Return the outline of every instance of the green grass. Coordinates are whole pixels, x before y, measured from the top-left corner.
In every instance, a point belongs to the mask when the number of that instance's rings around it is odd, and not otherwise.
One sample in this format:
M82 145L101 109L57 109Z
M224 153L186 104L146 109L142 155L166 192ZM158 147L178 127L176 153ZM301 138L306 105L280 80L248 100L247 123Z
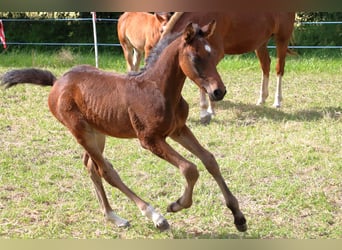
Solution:
M47 105L48 88L28 85L22 85L0 92L0 238L88 238L129 239L146 238L150 239L205 238L285 238L304 239L319 238L340 239L342 235L342 87L342 59L340 51L328 52L328 57L325 51L318 53L305 53L287 60L283 89L284 100L282 109L272 109L275 77L271 77L270 96L264 107L255 106L258 94L261 71L254 55L226 57L218 66L228 92L224 100L217 104L216 115L210 126L199 125L198 88L187 80L183 93L190 106L188 124L201 143L215 155L227 183L240 202L240 207L247 217L249 229L245 234L236 232L230 212L223 204L223 198L216 184L199 160L170 140L170 144L198 166L200 178L195 188L193 207L175 214L165 213L167 205L178 198L185 182L178 170L141 148L137 140L108 139L105 153L128 186L163 213L171 225L171 231L161 233L155 229L152 223L142 216L136 206L121 193L109 185L105 185L111 204L117 213L131 222L131 227L127 229L117 228L104 220L89 177L81 162L82 150L70 134L49 112ZM0 74L12 68L34 66L48 69L59 75L75 64L94 63L93 55L63 50L49 53L14 51L0 54ZM99 56L100 67L110 70L125 71L125 64L122 55L105 53ZM274 76L274 63L271 70Z

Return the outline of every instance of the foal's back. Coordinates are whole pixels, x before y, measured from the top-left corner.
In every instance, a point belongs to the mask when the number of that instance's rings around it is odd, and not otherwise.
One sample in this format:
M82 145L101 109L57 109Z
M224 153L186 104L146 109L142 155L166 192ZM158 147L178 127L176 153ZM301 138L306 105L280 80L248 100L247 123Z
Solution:
M80 130L84 130L84 126L87 130L95 129L104 134L115 137L122 138L132 138L136 137L136 133L132 126L132 114L140 115L142 120L144 115L148 115L164 106L163 101L164 99L158 88L154 85L149 83L149 81L139 80L139 76L133 76L103 71L91 66L85 65L81 65L73 68L56 81L51 90L48 101L49 107L51 111L58 120L68 127L76 125L70 123L78 123L77 126L80 126ZM150 115L149 125L153 126L153 118L156 116ZM71 116L76 119L70 119Z
M73 126L79 123L77 126L81 126L80 131L82 126L91 126L102 132L109 131L104 134L117 133L115 130L123 130L118 123L111 129L106 125L113 125L113 119L120 120L128 124L129 119L122 108L126 106L127 101L124 97L129 85L124 83L125 76L109 72L101 71L91 66L81 65L73 68L67 72L55 82L50 92L48 100L49 107L54 116L67 127ZM130 134L130 128L126 128L125 134ZM71 116L75 119L70 119Z

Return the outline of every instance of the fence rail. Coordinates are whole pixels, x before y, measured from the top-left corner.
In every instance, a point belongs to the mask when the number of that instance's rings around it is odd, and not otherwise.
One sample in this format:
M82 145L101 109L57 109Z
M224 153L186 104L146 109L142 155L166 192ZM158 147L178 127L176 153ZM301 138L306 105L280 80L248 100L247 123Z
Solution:
M23 45L46 46L94 46L94 43L70 43L38 42L17 42L7 41L6 43L9 45ZM91 22L93 18L48 18L46 19L2 19L3 23L10 22L39 22L60 21L87 21ZM293 45L288 48L301 49L342 49L342 45L334 46L321 46ZM331 25L342 24L342 21L321 21L316 22L296 22L296 25ZM118 43L98 43L97 46L104 46L119 47L122 46ZM117 19L99 18L95 20L98 22L113 22L115 23L119 20ZM271 45L267 48L274 48L276 47Z

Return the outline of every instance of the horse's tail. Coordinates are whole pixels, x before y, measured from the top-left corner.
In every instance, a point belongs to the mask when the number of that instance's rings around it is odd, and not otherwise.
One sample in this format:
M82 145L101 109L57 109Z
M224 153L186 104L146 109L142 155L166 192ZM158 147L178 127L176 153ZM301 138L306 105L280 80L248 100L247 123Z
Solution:
M288 48L286 52L287 54L292 56L296 56L299 54L297 52L293 50Z
M297 56L298 54L297 52L291 49L287 48L287 54L290 55ZM293 32L290 38L289 43L290 45L294 45L295 43L295 36L294 32Z
M12 70L7 72L1 77L1 81L0 85L2 85L6 88L9 88L18 84L27 83L39 85L44 86L52 86L56 80L56 78L50 71L33 68L26 68L28 69L24 69Z

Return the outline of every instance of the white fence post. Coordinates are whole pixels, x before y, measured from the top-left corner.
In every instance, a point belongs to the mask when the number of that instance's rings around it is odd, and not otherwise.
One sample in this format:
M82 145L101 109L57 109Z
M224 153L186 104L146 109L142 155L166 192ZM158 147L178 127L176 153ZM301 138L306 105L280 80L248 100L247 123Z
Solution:
M96 12L91 12L92 16L93 27L94 41L95 57L95 63L97 69L98 67L98 49L97 40L96 23Z

